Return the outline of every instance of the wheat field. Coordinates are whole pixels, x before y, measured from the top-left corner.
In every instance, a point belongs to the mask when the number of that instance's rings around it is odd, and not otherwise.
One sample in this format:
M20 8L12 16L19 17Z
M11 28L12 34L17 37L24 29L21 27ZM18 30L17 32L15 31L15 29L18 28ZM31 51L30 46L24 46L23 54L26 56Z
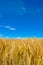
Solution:
M43 65L43 39L32 38L29 38L25 39L0 39L0 65Z

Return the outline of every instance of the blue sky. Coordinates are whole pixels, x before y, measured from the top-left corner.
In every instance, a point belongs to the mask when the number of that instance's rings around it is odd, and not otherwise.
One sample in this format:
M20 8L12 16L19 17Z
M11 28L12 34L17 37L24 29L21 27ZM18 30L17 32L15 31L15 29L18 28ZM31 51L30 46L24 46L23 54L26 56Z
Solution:
M43 0L0 0L0 37L8 38L11 37L9 38L20 37L43 37Z

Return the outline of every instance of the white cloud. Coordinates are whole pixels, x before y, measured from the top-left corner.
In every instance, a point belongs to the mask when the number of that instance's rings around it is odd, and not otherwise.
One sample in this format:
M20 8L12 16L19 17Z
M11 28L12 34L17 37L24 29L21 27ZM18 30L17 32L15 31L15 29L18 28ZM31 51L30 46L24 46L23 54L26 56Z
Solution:
M9 29L11 27L9 26L4 26L4 27Z
M11 28L10 26L9 30L16 30L16 28Z
M16 30L16 28L10 26L6 26L0 25L0 28L3 28L11 30Z
M16 28L9 26L4 26L4 28L6 28L10 30L16 30Z
M13 2L14 1L10 1L6 4L8 9L7 8L8 12L8 13L13 14L21 15L25 13L25 8L24 4L22 0L16 0Z

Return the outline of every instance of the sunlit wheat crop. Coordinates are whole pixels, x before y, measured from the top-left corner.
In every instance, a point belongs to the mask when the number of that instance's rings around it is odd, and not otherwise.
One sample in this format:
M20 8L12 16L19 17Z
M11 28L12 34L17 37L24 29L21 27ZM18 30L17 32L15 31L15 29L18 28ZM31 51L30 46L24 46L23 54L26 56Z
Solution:
M43 65L43 39L39 39L33 38L32 39L30 38L28 39L0 39L0 65Z

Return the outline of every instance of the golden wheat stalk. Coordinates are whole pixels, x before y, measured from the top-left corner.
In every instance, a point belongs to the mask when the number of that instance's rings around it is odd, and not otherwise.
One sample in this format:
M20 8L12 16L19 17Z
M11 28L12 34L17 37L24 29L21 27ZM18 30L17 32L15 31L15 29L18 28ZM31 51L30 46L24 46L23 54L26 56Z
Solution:
M37 38L31 39L32 38L28 39L0 39L0 65L43 65L43 39L35 39Z

